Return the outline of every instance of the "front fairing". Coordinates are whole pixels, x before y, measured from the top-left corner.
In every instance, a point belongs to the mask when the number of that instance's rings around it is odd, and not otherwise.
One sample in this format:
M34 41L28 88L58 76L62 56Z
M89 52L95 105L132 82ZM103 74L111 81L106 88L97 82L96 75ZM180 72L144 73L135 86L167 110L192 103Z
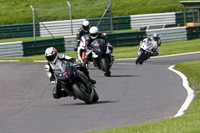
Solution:
M139 56L143 53L147 53L152 51L152 45L151 45L146 41L144 41L140 46L138 53L138 57Z
M69 62L63 61L61 67L62 68L58 71L55 71L54 73L57 79L57 81L67 82L68 80L68 82L72 80L74 78L75 74L75 68L72 66L71 66Z
M99 55L106 54L107 46L104 39L98 39L94 40L91 44L91 48L92 46L93 52L97 55Z

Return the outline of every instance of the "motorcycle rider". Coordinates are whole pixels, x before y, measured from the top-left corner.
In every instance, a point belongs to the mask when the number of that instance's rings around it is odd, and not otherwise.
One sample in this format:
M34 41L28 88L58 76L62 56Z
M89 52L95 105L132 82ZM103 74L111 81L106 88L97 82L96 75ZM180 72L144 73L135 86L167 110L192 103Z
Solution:
M56 83L56 77L54 75L54 71L58 70L60 68L59 66L61 65L61 61L68 61L75 64L74 65L74 66L85 74L89 80L91 84L96 84L96 81L90 78L88 69L81 64L81 62L76 61L76 59L66 55L62 54L57 55L57 51L54 47L50 47L45 50L45 56L48 62L45 66L45 70L47 75L50 79L51 84L56 84L56 85L53 89L53 97L57 99L68 96L67 92L66 91L62 89L61 84Z
M154 52L150 55L152 56L156 56L160 53L157 52L160 50L161 42L161 40L158 33L152 33L154 34L150 37L143 39L144 40L140 42L140 45L143 43L141 42L148 41L148 44L152 45L153 49L152 47L152 52Z
M152 52L153 50L153 54L151 55L156 56L159 54L158 52L160 49L161 44L161 40L158 33L154 33L149 39L150 43L153 47Z
M76 44L74 48L74 51L77 51L77 49L79 46L81 39L82 36L90 33L89 32L90 25L89 21L85 20L84 22L83 20L82 27L79 29L78 30L76 40L77 43Z
M91 43L96 39L104 39L106 44L109 48L111 51L112 54L113 50L113 46L107 41L106 37L103 33L99 33L98 28L95 26L94 26L90 28L89 33L89 34L86 38L86 48L85 46L87 53L86 54L86 58L90 57L92 51L91 50Z

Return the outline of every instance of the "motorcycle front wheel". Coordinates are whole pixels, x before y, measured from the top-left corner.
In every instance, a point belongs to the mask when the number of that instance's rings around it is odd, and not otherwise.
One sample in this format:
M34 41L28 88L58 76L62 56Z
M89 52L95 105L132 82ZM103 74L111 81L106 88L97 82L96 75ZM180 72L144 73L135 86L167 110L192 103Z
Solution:
M102 58L102 66L104 71L104 75L109 77L111 74L110 68L109 65L110 67L109 62L108 58Z
M79 82L76 83L75 82L72 86L74 91L74 94L81 100L82 100L87 104L92 104L93 103L91 99L90 101L90 97L88 93L87 94L87 89L83 83Z
M143 64L143 60L144 61L142 57L143 55L143 53L141 53L136 60L136 62L134 63L139 64L137 63L142 64Z
M93 103L96 103L98 101L99 97L95 90L94 91L94 96L92 100Z

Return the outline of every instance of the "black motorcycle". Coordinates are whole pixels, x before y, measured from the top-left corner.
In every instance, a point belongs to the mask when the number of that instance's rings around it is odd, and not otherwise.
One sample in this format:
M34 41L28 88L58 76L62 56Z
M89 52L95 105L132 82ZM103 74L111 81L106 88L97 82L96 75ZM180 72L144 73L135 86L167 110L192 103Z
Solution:
M94 103L98 101L99 97L94 88L94 84L93 86L89 81L87 77L82 71L78 70L75 66L70 64L70 63L66 61L62 61L61 68L53 73L55 74L57 81L57 83L61 84L62 88L69 94L67 95L74 97L74 99L79 98L77 99L83 100L86 104L90 104Z
M111 51L107 45L106 44L104 39L98 39L94 40L91 44L92 52L92 60L95 66L99 69L103 71L105 76L109 76L111 75L111 71L110 70L112 66L113 62L113 56L111 55Z

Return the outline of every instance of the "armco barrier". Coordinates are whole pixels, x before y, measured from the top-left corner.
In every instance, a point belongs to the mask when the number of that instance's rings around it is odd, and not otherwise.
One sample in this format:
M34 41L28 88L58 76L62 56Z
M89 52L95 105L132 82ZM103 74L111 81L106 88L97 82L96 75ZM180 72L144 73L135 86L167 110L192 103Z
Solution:
M182 12L176 12L176 24L179 25L184 25L184 13ZM186 14L186 22L193 22L193 12L191 11L187 11ZM198 17L198 11L194 11L194 21L197 21Z
M26 24L22 24L8 25L4 25L0 26L0 39L10 38L14 38L29 37L33 37L33 25L32 23L28 23ZM36 23L36 35L39 36L40 36L39 31L39 25L40 24Z
M40 36L43 37L51 36L51 34L54 36L58 36L71 35L73 31L73 34L76 34L78 29L81 27L83 21L87 19L78 19L76 20L72 20L72 25L73 29L71 31L71 22L70 20L54 21L44 22L40 23Z
M73 51L74 47L76 43L75 38L77 36L65 36L64 39L65 49L66 53L68 51Z
M24 56L27 56L40 54L44 54L44 50L45 51L47 47L55 47L58 51L59 52L65 52L64 42L64 38L52 38L54 39L49 39L37 40L29 41L25 41L22 43L23 45Z
M138 45L140 41L146 37L146 32L144 31L140 31L136 32L132 32L116 33L107 33L106 35L109 42L116 47L117 46L131 46Z
M10 57L19 56L23 56L23 50L22 41L18 41L18 42L1 43L0 44L0 57Z
M167 28L163 29L151 30L147 30L146 32L148 37L152 36L154 32L155 33L158 33L160 36L162 42L168 42L182 40L187 40L187 32L186 27L177 27L173 28Z
M88 19L89 23L90 21L91 26L96 26L98 23L99 21L100 23L98 27L99 31L102 32L111 32L111 21L110 17L106 17L104 18L96 18ZM113 25L113 30L122 30L131 29L130 20L130 16L122 16L120 17L113 17L112 20L113 24L112 27Z
M141 27L147 27L148 25L152 25L167 24L176 24L175 12L171 12L173 13L160 13L150 14L136 15L132 15L130 16L131 20L131 28L133 29L137 29Z
M107 33L106 35L109 43L110 42L114 47L125 46L133 46L138 45L140 41L147 37L151 36L155 32L160 34L161 40L163 42L168 42L182 40L188 40L193 39L200 38L200 26L196 26L194 27L184 27L168 28L162 29L134 32L114 33ZM44 54L45 49L48 47L54 47L59 51L57 52L73 51L73 49L76 43L75 40L75 36L65 36L67 37L57 38L47 39L28 41L20 42L0 43L0 57L17 56L27 56L31 55Z

